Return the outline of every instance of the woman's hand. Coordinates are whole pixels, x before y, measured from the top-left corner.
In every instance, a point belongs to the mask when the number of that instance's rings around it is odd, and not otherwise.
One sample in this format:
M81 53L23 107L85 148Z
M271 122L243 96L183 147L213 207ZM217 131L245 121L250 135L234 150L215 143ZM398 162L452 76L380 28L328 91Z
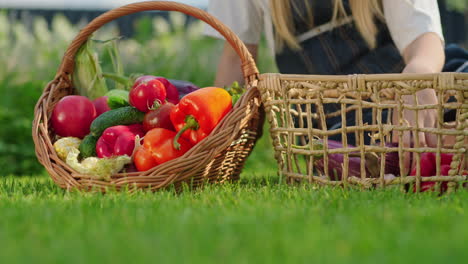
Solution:
M435 33L425 33L412 42L405 50L403 55L406 63L403 73L436 73L441 71L445 60L445 56L441 40ZM420 128L434 128L438 122L436 109L418 110L418 119L416 119L416 111L412 110L403 110L403 121L400 121L398 115L393 115L393 123L400 126L400 122L404 122L414 129L417 125ZM433 105L439 103L434 89L424 89L416 93L417 103L414 95L408 95L402 96L403 102L410 105ZM437 137L433 134L421 132L417 134L419 147L435 147L437 143ZM416 135L406 131L403 135L403 144L405 147L416 146ZM410 159L409 155L405 159L407 169L415 165L415 159ZM399 138L398 133L393 133L393 140L396 142ZM413 164L409 163L413 160Z
M420 128L434 128L437 123L437 109L428 109L426 110L419 110L418 115L418 119L416 119L416 111L412 110L403 110L403 119L407 121L409 126L414 128L418 126ZM418 105L433 105L438 103L435 91L432 89L424 89L416 93L417 101ZM418 139L419 147L435 147L437 143L437 138L434 134L419 132L418 135ZM408 133L403 133L403 142L404 146L409 147L411 143L415 146L416 135L411 135ZM402 96L404 104L413 105L417 105L414 96L410 95ZM398 115L394 115L393 123L396 125L399 125ZM398 133L394 133L394 139L398 140Z

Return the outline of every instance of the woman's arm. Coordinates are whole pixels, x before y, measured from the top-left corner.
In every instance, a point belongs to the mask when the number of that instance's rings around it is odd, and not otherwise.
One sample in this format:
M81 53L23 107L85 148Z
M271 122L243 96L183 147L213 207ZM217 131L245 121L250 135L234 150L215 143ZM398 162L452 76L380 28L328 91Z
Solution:
M423 34L411 43L404 50L403 55L406 65L402 73L418 73L422 74L427 73L436 73L441 72L445 61L445 55L443 45L439 35L429 32ZM418 124L420 128L432 128L436 126L437 118L437 111L433 109L419 111L419 119L417 121L416 118L415 111L404 111L403 115L410 125L414 127ZM416 93L417 100L419 105L433 105L439 103L434 89L424 89ZM419 133L419 145L435 147L437 143L437 139L436 135L427 133ZM416 105L414 97L410 95L403 96L403 99L406 104ZM409 136L406 136L404 141L405 145L409 145L410 141Z
M406 47L403 52L403 56L406 66L403 72L406 73L436 73L441 71L443 67L445 60L445 56L443 44L440 38L437 34L432 32L428 32L423 34Z
M242 73L241 66L241 61L238 55L229 43L225 42L222 54L219 62L218 69L215 82L215 86L220 87L231 85L234 81L238 81L240 84L244 84L244 77ZM254 44L246 44L247 49L249 50L255 60L257 57L258 45Z
M401 53L406 64L403 73L436 73L441 71L445 60L443 42L444 38L441 23L439 9L437 0L382 0L385 18L386 22L396 46ZM403 120L399 120L398 114L393 115L393 122L397 125L404 125L408 122L410 127L431 128L436 126L437 118L437 111L436 109L418 111L418 120L416 120L416 115L414 110L403 110ZM403 132L403 144L407 147L413 144L419 144L420 147L427 146L433 147L437 145L437 137L433 134L420 132L416 133ZM431 89L420 90L416 95L418 104L437 104L437 99L435 91ZM413 95L401 96L405 104L410 105L415 105L416 101ZM399 136L399 132L395 132L393 140L398 140ZM417 136L419 142L415 142ZM408 157L404 160L410 160Z
M403 55L406 65L403 71L405 73L434 73L441 72L445 61L445 55L442 40L437 34L429 32L421 35L404 49ZM417 124L420 128L432 128L436 126L437 118L437 112L435 109L423 110L418 112L418 120L414 110L403 110L403 118L406 119L411 127L416 127ZM416 93L417 100L419 105L430 104L437 104L438 102L434 89L424 89ZM437 138L435 134L419 132L418 135L418 142L420 147L429 146L434 148L437 144ZM415 140L417 135L413 134L413 141L410 133L403 133L403 144L408 147ZM415 98L411 95L407 95L402 97L405 104L416 105ZM416 159L413 159L413 164L406 163L407 168L415 166ZM393 123L398 124L401 121L397 119L397 115L394 115ZM398 133L394 133L394 140L398 140ZM404 160L410 160L409 158Z

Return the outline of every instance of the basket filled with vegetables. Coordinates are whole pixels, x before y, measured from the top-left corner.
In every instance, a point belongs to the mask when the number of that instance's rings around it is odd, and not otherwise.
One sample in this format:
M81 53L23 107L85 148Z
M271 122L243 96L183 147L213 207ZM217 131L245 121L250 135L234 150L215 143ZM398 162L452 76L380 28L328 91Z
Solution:
M255 63L247 49L232 31L205 11L180 3L160 1L152 1L132 4L109 11L96 18L80 31L66 51L56 76L45 88L36 106L32 132L37 156L55 182L62 188L87 190L126 189L134 190L138 188L156 190L170 186L180 189L184 182L195 188L207 182L233 181L238 178L244 163L252 150L261 132L263 117L260 107L260 96L256 87L258 72ZM138 75L128 78L123 76L117 59L116 73L103 73L93 50L92 34L105 24L125 15L149 10L176 11L190 15L207 23L224 35L243 61L242 68L246 82L246 90L234 86L228 89L216 87L200 87L188 82L150 75ZM106 78L118 83L111 91L106 86Z
M306 181L320 185L374 187L399 186L406 191L430 191L443 192L463 186L467 187L468 175L468 74L460 73L442 73L438 74L391 74L335 76L262 74L258 84L268 121L271 127L271 135L280 172L289 182ZM412 111L418 121L422 111L437 111L437 119L433 128L420 127L422 120L412 127L404 117L404 111ZM414 105L403 98L416 98L416 93L425 89L434 89L438 99L436 103L422 105L415 99ZM430 135L433 144L421 145L420 137Z

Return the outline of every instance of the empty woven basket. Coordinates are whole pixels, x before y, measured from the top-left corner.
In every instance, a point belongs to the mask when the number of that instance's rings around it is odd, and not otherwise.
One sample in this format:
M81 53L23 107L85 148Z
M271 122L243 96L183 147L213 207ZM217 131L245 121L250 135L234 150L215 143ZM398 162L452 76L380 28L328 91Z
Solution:
M335 76L262 74L258 85L271 129L271 134L280 173L290 181L303 180L319 184L339 186L357 185L367 187L396 185L407 186L414 183L415 191L427 186L426 182L435 183L445 188L455 187L467 181L466 175L468 156L468 74L460 73L441 73L439 74L391 74ZM437 124L435 128L411 127L403 118L403 110L416 110L416 118L423 109L435 109L437 113ZM405 95L415 97L416 92L428 88L434 89L439 102L431 105L413 105L405 104L402 99ZM435 173L430 177L422 177L420 163L421 155L426 152L435 153ZM437 137L437 144L433 148L418 145L421 132L429 133ZM441 165L442 153L453 155L448 175L442 175ZM414 135L413 144L407 147L402 144L391 145L392 137L402 143L405 132ZM417 160L416 172L410 177L405 164L408 158ZM389 155L398 156L393 175L389 175ZM341 146L330 148L330 138L343 142ZM369 163L373 157L377 164L371 172ZM326 123L329 118L335 118L336 124ZM369 119L364 121L363 115L368 115ZM393 117L401 122L392 122ZM351 139L354 145L348 145Z

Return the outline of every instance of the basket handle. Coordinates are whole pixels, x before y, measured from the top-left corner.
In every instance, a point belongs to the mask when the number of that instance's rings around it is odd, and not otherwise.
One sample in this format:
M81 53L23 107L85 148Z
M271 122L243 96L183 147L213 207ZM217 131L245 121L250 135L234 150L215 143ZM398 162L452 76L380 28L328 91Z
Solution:
M79 32L66 51L59 68L57 76L64 74L68 75L73 73L75 62L75 56L80 47L83 45L94 32L107 23L122 16L144 11L177 11L194 17L203 21L211 26L224 36L239 56L242 62L241 67L246 84L252 82L257 79L259 73L256 65L250 53L244 44L233 31L216 18L203 10L187 5L179 3L167 1L149 1L145 2L140 2L127 5L111 10L99 16L93 20Z

